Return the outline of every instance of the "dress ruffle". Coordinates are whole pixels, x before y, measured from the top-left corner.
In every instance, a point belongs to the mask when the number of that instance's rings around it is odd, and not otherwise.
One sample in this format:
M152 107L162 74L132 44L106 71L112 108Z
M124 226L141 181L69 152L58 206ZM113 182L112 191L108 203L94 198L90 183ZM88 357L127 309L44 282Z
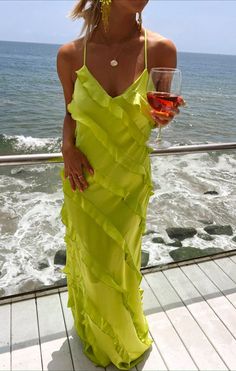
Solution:
M98 344L96 338L91 330L91 322L96 325L98 329L109 337L111 342L114 346L115 353L117 361L116 366L121 369L127 370L135 365L143 359L145 350L146 351L154 341L148 336L148 325L144 316L144 329L139 328L137 319L135 317L135 311L131 310L128 300L128 294L121 291L117 285L113 282L111 286L120 293L124 305L130 313L133 322L136 327L137 338L139 346L143 350L141 356L134 359L132 355L126 350L125 344L122 339L112 326L100 313L96 305L86 293L86 284L79 269L78 265L84 264L89 271L91 271L97 281L105 282L106 286L108 283L104 275L103 270L98 270L96 266L91 270L93 263L84 256L85 249L78 249L78 246L81 246L81 241L74 231L70 230L69 234L64 237L67 244L67 260L66 265L62 271L67 274L68 290L69 299L68 302L68 307L71 307L75 320L75 327L84 345L83 352L96 364L105 367L109 365L110 361L109 357L102 353ZM143 289L139 288L138 292L140 297L141 303L143 303ZM81 262L76 266L75 263ZM82 256L80 251L83 251Z
M77 121L82 125L84 125L90 129L95 137L99 140L106 149L111 155L115 161L119 163L123 166L128 170L145 176L146 175L146 171L142 163L138 163L134 162L130 156L123 152L116 146L112 140L108 135L105 130L98 125L95 120L90 117L84 113L81 112L78 116L74 113L72 114L72 118Z
M112 363L122 370L129 370L141 361L153 342L148 335L148 324L143 311L143 291L140 287L142 276L140 271L141 261L141 241L146 225L146 213L149 199L153 192L149 154L153 150L147 144L153 124L150 119L144 88L147 76L144 72L137 81L121 95L114 99L107 94L85 66L78 70L72 100L66 107L76 122L76 145L87 157L94 170L94 175L84 174L89 185L87 189L81 194L78 189L73 192L68 178L64 179L64 168L60 172L63 185L64 201L61 211L61 219L66 228L64 240L67 246L66 255L66 264L62 271L67 275L68 297L67 306L71 308L74 317L76 330L83 343L83 352L97 365L105 367Z

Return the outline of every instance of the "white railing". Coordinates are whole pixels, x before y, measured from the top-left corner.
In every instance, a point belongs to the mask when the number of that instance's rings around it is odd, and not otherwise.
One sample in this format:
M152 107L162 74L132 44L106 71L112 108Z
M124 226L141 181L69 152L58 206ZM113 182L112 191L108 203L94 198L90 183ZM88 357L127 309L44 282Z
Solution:
M200 144L196 145L174 146L166 148L154 149L151 153L150 151L150 156L163 155L187 153L200 152L216 151L229 150L236 150L236 142L232 142L230 143L220 143ZM6 155L0 156L0 166L19 165L25 164L25 165L29 164L42 163L63 163L63 157L61 152L57 153L52 153L34 154L12 155Z

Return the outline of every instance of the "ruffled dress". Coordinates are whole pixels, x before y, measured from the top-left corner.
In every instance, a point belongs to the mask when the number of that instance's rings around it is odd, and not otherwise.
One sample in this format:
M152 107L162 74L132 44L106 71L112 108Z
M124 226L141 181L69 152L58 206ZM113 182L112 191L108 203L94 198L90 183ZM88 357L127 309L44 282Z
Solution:
M154 125L150 118L150 108L146 99L146 86L148 77L147 62L147 40L145 28L145 68L139 77L119 96L111 97L96 80L85 64L86 45L84 49L84 63L77 73L72 99L67 108L76 123L76 145L87 157L94 170L93 176L87 170L83 172L89 185L83 193L77 188L73 193L68 177L64 180L64 167L60 172L63 188L64 198L60 215L65 228L66 264L62 271L67 275L68 298L67 307L70 307L73 315L75 329L83 344L83 352L96 365L105 367L112 363L121 370L129 370L142 360L153 341L149 336L149 330L147 320L143 312L143 291L140 287L142 276L140 271L141 263L141 244L146 222L146 212L150 196L154 193L153 188L149 153L153 150L147 143Z

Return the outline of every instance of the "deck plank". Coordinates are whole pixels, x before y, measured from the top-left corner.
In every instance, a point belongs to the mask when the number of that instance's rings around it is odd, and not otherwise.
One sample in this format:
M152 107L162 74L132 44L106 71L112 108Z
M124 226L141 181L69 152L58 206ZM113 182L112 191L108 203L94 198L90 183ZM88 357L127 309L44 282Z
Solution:
M38 329L36 307L35 302L35 298L31 299L27 299L12 303L12 370L42 370L42 366L40 349Z
M235 264L236 262L236 255L233 255L229 257Z
M82 342L76 332L74 325L74 321L72 313L70 307L67 307L68 293L69 292L60 292L61 302L62 300L62 306L66 324L66 327L70 344L73 361L75 370L81 371L104 370L105 370L105 368L96 366L93 362L88 359L88 358L83 352Z
M7 370L7 371L11 369L10 348L10 337L11 327L10 329L11 323L11 304L5 304L0 306L1 329L0 332L0 370Z
M151 314L147 317L149 325L149 328L154 339L157 347L168 369L175 370L197 370L197 368L185 345L173 325L168 316L169 311L172 309L173 311L181 305L180 299L161 271L155 273L150 273L145 275L145 278L150 287L153 291L157 299L161 306L162 310L158 309L156 313Z
M227 369L223 362L207 338L195 319L184 305L190 304L203 299L200 294L183 274L178 274L179 271L181 273L180 268L174 268L162 272L166 279L162 279L161 284L164 285L166 290L171 289L178 293L179 298L176 302L176 307L169 308L166 312L168 317L183 342L188 350L197 367L201 369L211 370L212 369ZM152 289L155 288L157 297L159 300L159 282L155 282L155 275L149 279ZM159 302L167 307L170 307L170 303L165 300L162 301L162 297L161 295ZM183 297L185 302L182 302ZM181 301L182 305L179 305Z
M144 272L140 287L144 288L143 299L143 309L148 321L150 337L154 339L153 345L147 352L145 359L130 371L168 370L194 370L198 369L211 370L236 370L236 255L207 261L203 261L184 265L155 272ZM1 325L0 330L0 370L71 370L87 371L94 370L109 371L118 370L112 363L106 368L95 366L82 351L82 344L75 330L71 309L67 307L68 292L65 288L55 290L37 293L31 296L21 295L18 302L16 297L0 306Z
M111 364L104 369L107 371L120 371L120 369L118 369L115 365L111 363ZM130 371L137 371L137 368L135 367L133 367L128 370Z
M189 265L183 266L180 268L183 273L187 276L189 280L199 292L202 297L206 300L212 297L214 297L222 295L219 289L214 283L206 274L203 269L200 268L198 264L192 264L194 265Z
M36 297L39 322L39 329L41 345L43 366L43 370L73 370L73 366L64 322L59 294L58 292L54 294L46 296Z
M170 309L170 308L178 306L182 306L183 304L179 297L176 293L172 286L169 284L162 271L157 272L145 274L145 279L157 300L157 310L161 311Z
M157 347L160 353L164 363L166 364L168 369L173 370L198 370L191 358L188 352L169 319L165 312L157 312L159 313L150 314L147 319L148 319L149 328L155 341Z
M143 309L146 315L148 315L156 312L162 310L161 307L161 306L156 297L145 278L146 275L143 275L143 277L140 286L144 291L143 294Z
M144 360L139 363L136 367L138 371L146 371L158 369L161 370L168 370L164 362L156 345L154 337L149 329L149 337L153 339L154 341L151 348L147 351ZM157 300L153 292L149 286L145 278L144 274L140 286L144 290L143 295L143 310L145 315L148 321L148 315L157 311L160 310L160 305Z
M236 255L232 256L228 257L230 258L226 258L227 260L225 263L225 258L217 259L214 260L215 263L226 273L229 278L235 282L236 282L236 259ZM233 304L234 307L236 307L236 291L233 287L233 289L227 290L227 294L225 291L225 295L229 301ZM233 265L231 263L232 261ZM227 265L225 264L226 262L227 264Z
M225 364L225 367L232 369L236 369L236 340L229 330L204 298L201 300L196 301L200 294L198 290L191 283L188 277L178 268L163 272L173 286L186 306L186 307L204 332L209 341L218 353L220 357ZM223 283L229 287L228 277L224 273L221 277L221 270L218 277L218 282ZM216 273L216 265L209 271ZM214 299L219 300L222 298L219 296ZM213 263L215 262L205 262L201 264ZM188 350L191 350L190 346ZM192 288L189 286L192 285Z
M215 312L235 338L236 338L236 293L228 294L222 294L222 293L217 286L213 284L213 283L197 265L191 266L185 266L181 268L186 275L193 283L207 302ZM224 270L226 269L227 274L227 262L226 260ZM236 283L235 286L236 289Z
M154 341L151 348L147 351L145 355L144 360L139 363L136 367L138 371L142 371L159 370L167 370L167 368L156 345L155 340L153 335L149 328L149 335ZM149 322L148 316L147 318L148 322Z
M228 277L236 283L236 262L233 261L227 257L223 258L214 260L215 264L217 264L225 273Z
M208 276L208 278L212 280L216 286L220 289L220 291L224 293L231 292L235 290L235 282L214 262L216 261L205 261L207 262L202 262L197 264L202 271Z

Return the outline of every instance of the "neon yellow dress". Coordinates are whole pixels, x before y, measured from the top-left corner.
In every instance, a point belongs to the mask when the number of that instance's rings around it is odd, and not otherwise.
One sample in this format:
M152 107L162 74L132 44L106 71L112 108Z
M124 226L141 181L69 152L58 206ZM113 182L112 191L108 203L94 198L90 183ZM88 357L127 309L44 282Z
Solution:
M146 99L146 87L148 75L147 64L147 41L145 28L145 68L139 77L120 95L112 97L105 91L85 65L86 44L84 50L84 63L77 73L72 99L67 108L76 123L76 145L86 155L94 170L94 176L85 169L84 174L89 185L82 193L78 188L73 192L68 178L64 179L64 167L60 172L63 185L64 199L60 215L66 228L65 239L66 245L66 264L62 271L67 275L68 297L67 307L71 308L77 333L82 341L84 354L97 365L105 367L112 363L121 370L128 370L144 359L144 353L151 345L153 341L148 334L148 324L142 308L143 291L139 286L142 279L141 268L141 240L145 227L148 202L153 190L149 152L153 150L147 144L153 124L148 113L150 109Z

